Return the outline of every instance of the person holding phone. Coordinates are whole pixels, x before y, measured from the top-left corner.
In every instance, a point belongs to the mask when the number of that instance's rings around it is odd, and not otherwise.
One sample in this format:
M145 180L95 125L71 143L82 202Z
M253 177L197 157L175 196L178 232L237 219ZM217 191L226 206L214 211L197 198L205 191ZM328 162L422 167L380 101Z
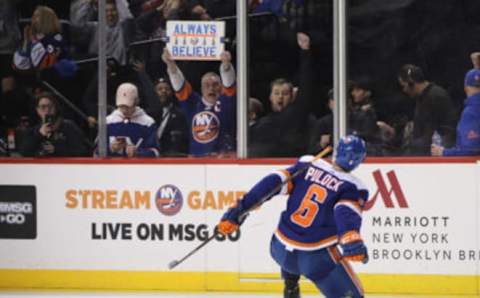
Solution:
M72 121L63 118L58 102L53 94L45 92L38 95L35 99L35 107L37 115L39 119L39 123L27 131L20 145L20 155L27 157L71 157L86 156L89 154L85 136L79 127Z
M126 82L121 84L117 89L116 96L116 108L107 118L108 156L125 157L159 157L159 147L156 136L156 127L154 119L149 116L142 108L138 107L139 99L138 89L134 84ZM94 153L97 154L97 149Z

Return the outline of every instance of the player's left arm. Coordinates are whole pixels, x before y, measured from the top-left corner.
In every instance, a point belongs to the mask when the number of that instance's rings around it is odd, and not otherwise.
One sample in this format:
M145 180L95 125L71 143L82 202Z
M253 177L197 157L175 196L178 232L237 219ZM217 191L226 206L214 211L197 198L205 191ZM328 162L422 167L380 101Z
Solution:
M340 241L340 245L343 252L342 256L345 259L353 261L360 261L366 263L368 259L367 249L360 234L360 230L362 222L362 215L363 207L368 197L368 191L365 189L352 189L344 192L341 199L335 204L334 211L334 215L337 227L337 231Z

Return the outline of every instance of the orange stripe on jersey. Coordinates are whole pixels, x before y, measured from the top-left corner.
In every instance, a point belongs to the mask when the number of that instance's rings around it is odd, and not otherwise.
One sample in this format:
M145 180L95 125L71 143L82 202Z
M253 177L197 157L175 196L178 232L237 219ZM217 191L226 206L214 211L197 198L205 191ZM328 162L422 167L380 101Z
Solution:
M191 84L187 81L185 81L184 85L180 90L176 92L176 96L179 100L184 101L188 99L192 92L192 88Z
M336 246L335 244L335 246L331 246L327 248L327 250L329 254L336 265L341 259L341 255Z
M357 289L362 297L364 296L364 290L360 280L349 264L349 263L343 260L340 260L340 262L343 267L351 279Z
M283 169L279 171L281 172L285 175L285 179L286 178L288 182L287 183L287 193L290 194L293 188L293 183L291 179L291 173L286 170Z
M361 235L356 231L352 230L353 231L349 231L343 234L340 239L340 243L343 244L349 243L357 241L362 241Z
M230 97L235 95L236 93L236 84L234 84L230 87L227 87L223 86L222 91L223 94Z
M358 214L362 214L362 208L361 208L359 203L354 201L343 199L345 200L341 200L335 205L345 205L355 210Z
M57 60L57 56L55 54L51 53L47 53L42 60L39 66L38 65L39 69L45 69L50 67L55 64Z
M337 242L337 238L336 236L332 236L330 237L317 242L312 243L308 243L300 242L290 239L282 233L281 232L281 231L277 229L275 233L280 239L282 243L283 242L293 247L302 248L310 248L317 249L333 244Z

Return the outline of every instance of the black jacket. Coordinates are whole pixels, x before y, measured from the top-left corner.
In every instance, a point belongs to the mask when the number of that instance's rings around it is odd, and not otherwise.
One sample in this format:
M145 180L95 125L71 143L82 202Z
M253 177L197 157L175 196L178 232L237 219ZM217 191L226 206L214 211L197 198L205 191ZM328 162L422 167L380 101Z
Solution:
M413 133L412 140L407 149L407 155L430 155L430 147L433 133L436 129L442 135L444 147L450 147L455 143L456 111L449 95L443 88L431 82L427 87L416 99L416 104L413 122L414 122Z
M308 118L313 86L312 62L311 51L301 50L300 59L299 82L299 93L294 101L279 112L272 112L259 119L257 123L249 128L249 155L253 157L295 157L305 153L308 141Z
M160 148L160 152L161 156L186 156L188 152L188 147L189 141L188 136L188 126L186 118L183 112L179 107L172 103L165 107L165 113L163 107L156 107L147 111L147 113L155 119L158 128L157 131L157 137Z
M86 145L83 133L74 122L64 119L59 119L60 125L51 136L47 138L40 134L39 130L41 126L41 123L28 130L22 141L20 148L20 152L22 156L29 157L73 157L88 156L89 154L88 146ZM44 145L50 143L56 148L51 154L44 151Z

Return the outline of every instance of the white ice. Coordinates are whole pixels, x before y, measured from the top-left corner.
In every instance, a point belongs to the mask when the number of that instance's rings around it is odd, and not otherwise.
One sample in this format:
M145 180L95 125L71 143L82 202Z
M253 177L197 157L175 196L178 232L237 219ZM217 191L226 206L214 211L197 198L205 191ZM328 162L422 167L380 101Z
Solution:
M216 292L200 293L189 293L167 292L76 292L72 291L66 292L55 291L53 292L47 291L37 292L31 291L27 292L9 291L0 291L0 298L43 298L47 297L56 298L113 298L111 297L120 298L172 298L218 298L222 297L229 298L252 298L256 297L261 298L282 298L282 293L275 294L243 293L220 293ZM447 298L447 296L399 296L371 295L367 295L367 297L378 298L419 298L424 297ZM314 298L324 297L319 294L317 295L308 294L310 295L302 295L302 298ZM457 298L468 298L474 296L458 296ZM451 296L448 296L448 298L456 298Z

